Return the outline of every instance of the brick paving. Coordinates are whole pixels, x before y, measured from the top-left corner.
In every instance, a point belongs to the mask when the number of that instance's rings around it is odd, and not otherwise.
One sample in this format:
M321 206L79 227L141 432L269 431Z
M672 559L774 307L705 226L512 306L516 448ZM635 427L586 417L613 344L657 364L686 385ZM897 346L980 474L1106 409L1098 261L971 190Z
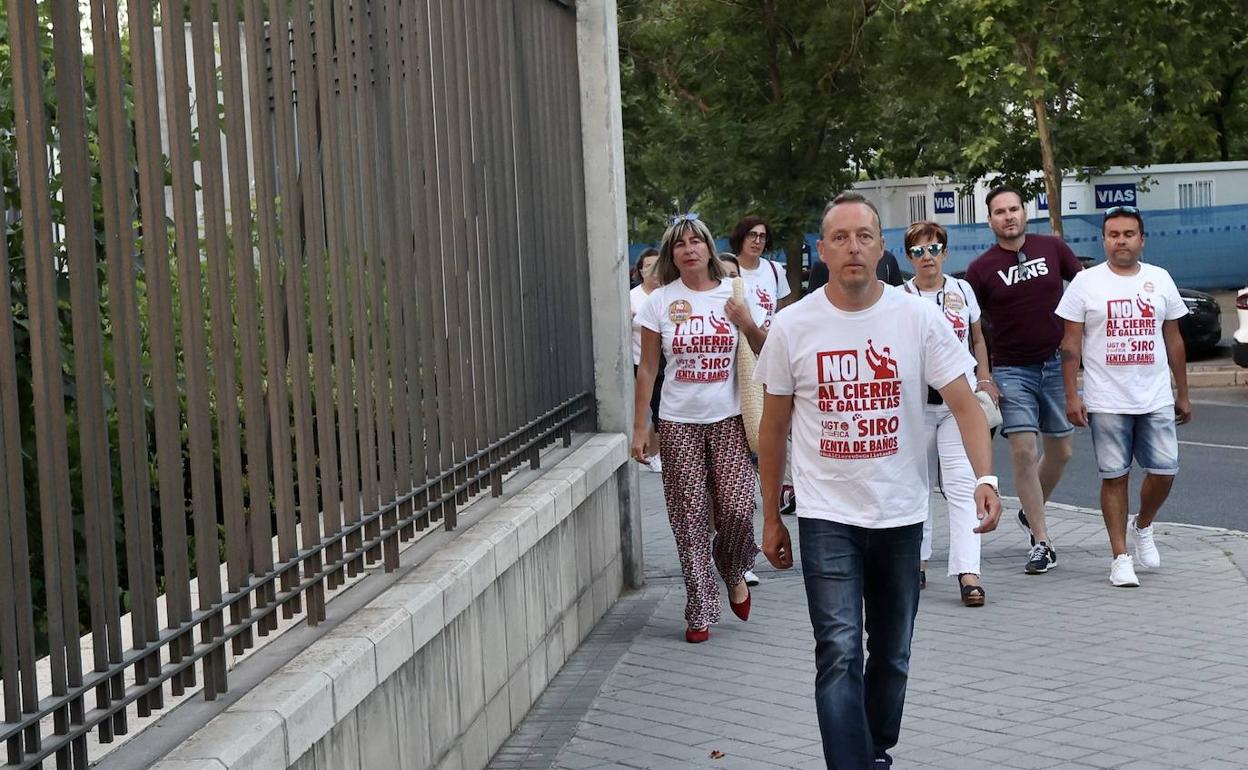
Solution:
M1140 570L1141 589L1115 589L1108 584L1109 551L1099 513L1057 506L1050 513L1059 563L1047 576L1024 576L1025 538L1009 521L984 540L985 608L962 608L954 579L943 576L947 528L942 511L937 517L935 554L919 613L905 716L895 768L1130 768L1134 770L1169 768L1248 769L1248 534L1158 523L1162 570ZM705 645L684 643L683 590L657 475L640 474L648 586L623 597L574 655L489 765L498 770L621 768L823 768L813 702L813 646L799 569L775 573L760 555L751 620L743 624L726 612Z

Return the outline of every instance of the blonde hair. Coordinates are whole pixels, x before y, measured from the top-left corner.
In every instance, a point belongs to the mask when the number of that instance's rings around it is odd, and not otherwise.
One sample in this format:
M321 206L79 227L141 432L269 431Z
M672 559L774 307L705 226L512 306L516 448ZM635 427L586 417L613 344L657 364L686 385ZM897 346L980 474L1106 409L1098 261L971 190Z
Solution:
M662 238L658 260L652 268L660 284L665 285L679 279L679 271L674 260L674 244L691 231L703 240L709 256L707 267L710 278L717 280L725 279L726 275L721 264L714 254L714 239L708 227L698 219L686 219L682 218L667 228Z

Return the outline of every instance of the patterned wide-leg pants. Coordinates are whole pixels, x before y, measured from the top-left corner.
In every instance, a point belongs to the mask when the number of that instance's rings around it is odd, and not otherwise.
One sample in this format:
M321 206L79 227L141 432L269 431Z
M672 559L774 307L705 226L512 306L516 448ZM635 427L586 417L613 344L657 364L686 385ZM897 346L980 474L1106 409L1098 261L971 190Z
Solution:
M753 567L758 550L754 537L755 481L741 416L736 416L716 423L696 424L661 421L659 432L665 501L678 552L687 594L685 617L689 628L702 628L719 621L721 608L719 588L712 567L716 568L726 585L737 585L743 578L743 573ZM712 523L712 497L716 513Z

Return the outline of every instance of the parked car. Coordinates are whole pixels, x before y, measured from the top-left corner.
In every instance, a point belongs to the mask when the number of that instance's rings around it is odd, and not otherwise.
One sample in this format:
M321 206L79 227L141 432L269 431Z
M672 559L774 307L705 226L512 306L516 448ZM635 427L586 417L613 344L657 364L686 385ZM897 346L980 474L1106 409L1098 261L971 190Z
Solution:
M1233 356L1235 363L1242 367L1248 367L1248 285L1238 292L1236 300L1236 308L1238 320L1238 327L1233 336Z
M1189 357L1207 355L1213 352L1222 339L1221 310L1215 298L1207 293L1195 290L1180 288L1179 293L1190 312L1179 320L1179 328Z

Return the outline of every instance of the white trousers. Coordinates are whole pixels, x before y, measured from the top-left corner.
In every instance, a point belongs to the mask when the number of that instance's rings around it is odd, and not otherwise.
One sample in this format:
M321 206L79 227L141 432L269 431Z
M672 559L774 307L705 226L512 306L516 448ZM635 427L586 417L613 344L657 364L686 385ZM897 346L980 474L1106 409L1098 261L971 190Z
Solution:
M926 405L925 410L925 431L930 487L935 491L938 481L947 503L949 530L948 576L964 573L980 574L981 536L972 530L979 525L974 500L974 473L967 457L956 421L946 405ZM920 555L923 560L931 559L933 519L929 503L929 513L924 525Z

